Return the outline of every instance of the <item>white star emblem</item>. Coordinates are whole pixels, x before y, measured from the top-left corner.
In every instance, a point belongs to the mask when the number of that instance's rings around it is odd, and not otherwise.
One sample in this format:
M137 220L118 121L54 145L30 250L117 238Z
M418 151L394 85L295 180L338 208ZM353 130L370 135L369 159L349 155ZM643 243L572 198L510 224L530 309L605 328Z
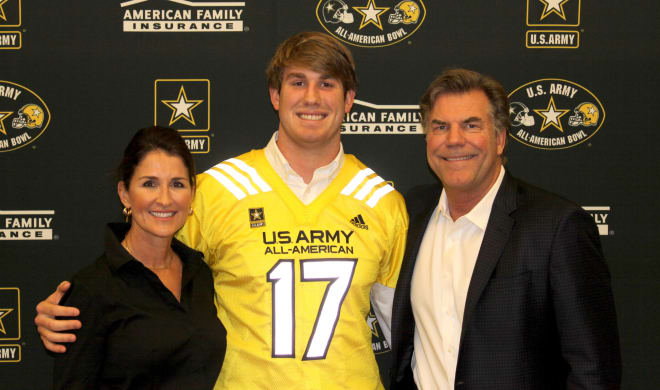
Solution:
M258 210L254 210L252 214L253 221L254 220L260 220L261 218L261 212Z
M196 100L188 99L185 91L182 84L178 96L176 100L162 100L162 104L163 103L173 110L169 125L170 126L178 120L183 118L193 125L195 125L195 122L192 110L197 106L203 102L203 100Z
M5 15L4 9L3 7L8 0L0 0L0 19L1 19L6 22L7 20L6 13Z
M390 7L377 7L375 4L375 0L369 0L367 6L359 7L354 6L352 8L362 15L362 20L359 28L360 30L368 24L373 24L381 30L383 30L382 24L380 19L380 15L386 12Z
M546 110L534 109L535 112L543 117L544 121L540 132L542 132L548 127L552 125L553 126L563 133L563 128L560 119L565 114L571 110L565 109L557 109L554 102L553 97L551 97Z
M5 127L3 122L7 117L13 113L8 111L6 112L0 112L0 133L7 135Z
M2 319L15 309L0 309L0 333L6 335L6 331Z
M379 336L376 326L377 322L378 322L376 317L370 312L366 320L368 325L371 330L372 334L376 337L380 337Z
M566 21L565 10L564 12L563 6L568 0L538 0L544 4L544 9L542 15L540 19L542 20L552 13L555 13L565 21Z

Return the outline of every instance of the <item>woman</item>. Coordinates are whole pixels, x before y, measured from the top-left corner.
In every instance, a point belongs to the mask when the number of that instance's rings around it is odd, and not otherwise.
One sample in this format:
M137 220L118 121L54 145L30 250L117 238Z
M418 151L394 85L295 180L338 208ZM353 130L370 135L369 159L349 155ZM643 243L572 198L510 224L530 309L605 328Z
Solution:
M212 275L199 253L187 247L173 237L193 212L191 205L195 190L194 163L186 145L174 129L153 127L139 130L128 145L118 170L118 192L128 224L108 224L105 240L105 252L94 264L77 273L72 280L72 287L61 303L79 307L83 326L77 333L77 341L68 347L68 351L55 359L54 389L211 389L216 381L225 352L225 330L217 317L213 299Z

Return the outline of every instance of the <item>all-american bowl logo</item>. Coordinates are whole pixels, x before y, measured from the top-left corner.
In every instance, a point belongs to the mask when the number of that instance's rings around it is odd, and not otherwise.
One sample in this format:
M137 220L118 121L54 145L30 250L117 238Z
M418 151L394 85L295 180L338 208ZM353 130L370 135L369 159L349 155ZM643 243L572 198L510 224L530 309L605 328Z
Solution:
M589 139L599 131L605 119L605 111L600 101L593 93L577 83L568 80L547 78L533 81L521 86L509 94L511 127L508 134L521 143L534 148L549 150L563 149L575 146Z
M381 47L395 44L410 37L422 24L426 15L426 10L424 4L421 0L393 0L320 0L317 6L316 13L319 23L324 27L326 31L345 43L362 47Z
M0 80L0 152L5 152L15 150L25 146L32 142L42 134L46 129L50 121L50 112L44 101L35 93L29 89L21 85L8 81Z

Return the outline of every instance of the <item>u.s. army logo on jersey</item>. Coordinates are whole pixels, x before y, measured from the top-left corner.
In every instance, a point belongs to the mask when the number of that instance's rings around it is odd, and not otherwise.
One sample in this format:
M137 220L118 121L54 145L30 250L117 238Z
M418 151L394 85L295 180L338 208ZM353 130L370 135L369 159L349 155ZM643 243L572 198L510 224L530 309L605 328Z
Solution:
M250 227L252 228L265 226L265 219L264 208L250 208L249 211L249 215Z

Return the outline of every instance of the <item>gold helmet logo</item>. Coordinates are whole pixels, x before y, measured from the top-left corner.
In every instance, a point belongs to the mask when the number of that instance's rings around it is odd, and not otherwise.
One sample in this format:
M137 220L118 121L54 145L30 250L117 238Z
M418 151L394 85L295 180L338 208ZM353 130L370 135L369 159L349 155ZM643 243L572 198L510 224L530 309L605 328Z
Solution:
M29 129L41 128L44 121L44 111L38 105L30 103L23 106L18 112L18 117L13 119L12 123L12 127L16 129L28 128Z
M394 11L389 17L388 22L391 24L397 24L401 23L406 24L414 24L418 21L420 14L420 9L418 5L413 1L401 1L395 6Z
M577 106L574 110L575 115L569 117L568 122L570 126L578 126L582 125L587 126L594 126L598 123L599 115L599 111L597 107L592 103L588 102L583 102Z

